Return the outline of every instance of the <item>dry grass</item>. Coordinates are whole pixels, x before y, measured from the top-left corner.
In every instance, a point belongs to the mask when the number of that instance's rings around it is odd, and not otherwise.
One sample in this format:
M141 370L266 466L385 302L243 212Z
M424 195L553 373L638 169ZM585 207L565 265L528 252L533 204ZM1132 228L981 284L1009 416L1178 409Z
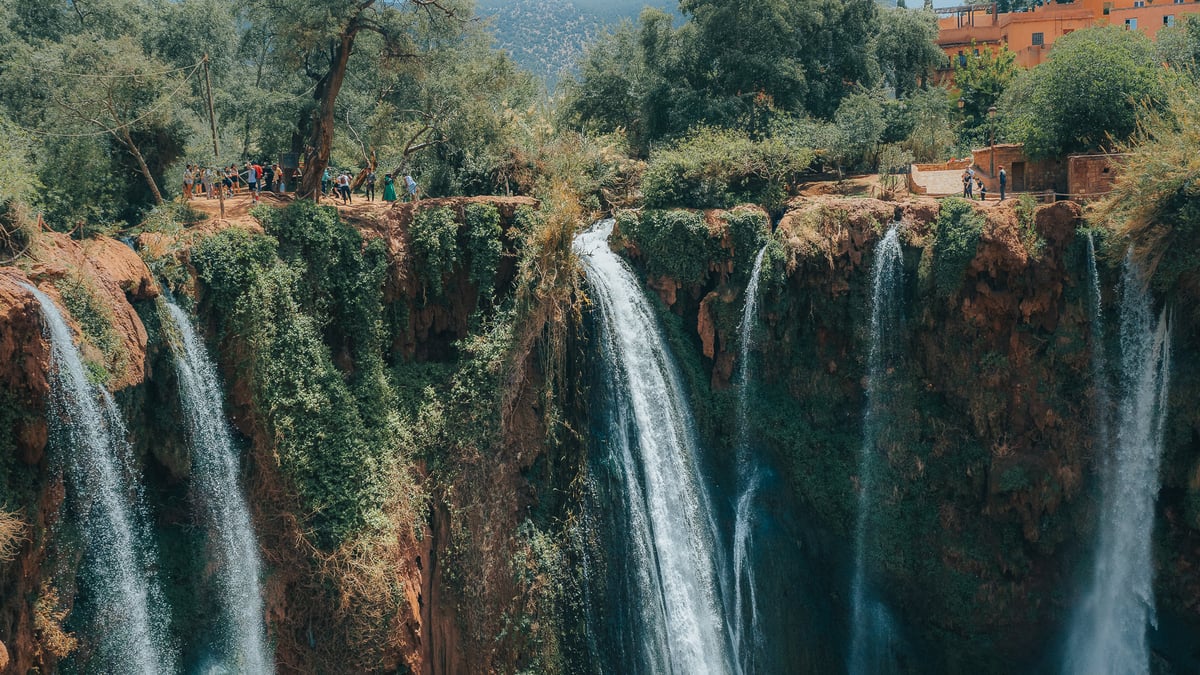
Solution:
M65 631L62 623L70 611L62 608L57 589L48 585L43 587L34 605L34 628L38 635L41 647L58 659L64 658L76 649L78 642L74 635Z
M568 331L581 317L580 266L572 248L575 235L586 219L576 194L564 183L557 183L542 199L541 220L524 243L524 251L519 272L516 292L517 324L520 328L515 338L508 381L501 409L505 435L528 371L528 358L540 343L546 361L543 372L550 378L553 391L561 391Z
M1193 242L1179 241L1176 230L1166 222L1170 216L1167 210L1177 204L1180 197L1191 199L1200 198L1200 153L1195 152L1200 145L1200 93L1195 87L1180 87L1170 98L1166 107L1160 110L1146 110L1133 139L1116 147L1121 152L1128 153L1112 193L1095 207L1093 219L1107 226L1133 246L1135 256L1151 276L1166 253L1176 246L1191 246Z
M27 540L26 533L28 526L17 513L0 509L0 563L7 563L14 560L22 544Z

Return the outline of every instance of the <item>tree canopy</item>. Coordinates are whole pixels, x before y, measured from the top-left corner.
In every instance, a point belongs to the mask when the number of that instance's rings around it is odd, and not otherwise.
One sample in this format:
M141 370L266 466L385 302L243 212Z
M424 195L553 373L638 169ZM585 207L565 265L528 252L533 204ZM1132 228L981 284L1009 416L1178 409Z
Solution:
M999 107L1004 111L1009 139L1025 144L1027 155L1037 158L1104 149L1127 138L1136 130L1139 111L1161 101L1165 92L1163 71L1155 62L1154 46L1144 34L1114 26L1106 26L1074 32L1058 40L1044 63L1019 75L1004 93Z

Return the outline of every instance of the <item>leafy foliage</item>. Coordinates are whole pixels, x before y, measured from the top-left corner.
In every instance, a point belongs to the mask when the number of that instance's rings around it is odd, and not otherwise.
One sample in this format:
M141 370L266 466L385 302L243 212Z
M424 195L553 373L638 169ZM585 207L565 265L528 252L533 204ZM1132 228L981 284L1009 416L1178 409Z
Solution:
M1153 45L1143 33L1108 25L1074 32L1057 41L1046 62L1018 77L1005 93L1000 105L1007 117L1007 129L1010 140L1024 143L1027 155L1033 158L1057 156L1072 152L1095 151L1128 138L1136 129L1138 113L1142 106L1160 104L1165 94L1162 70L1155 64Z
M489 297L494 289L495 276L503 251L502 233L499 211L492 204L467 204L464 210L466 247L470 260L470 279L476 285L481 297Z
M1200 294L1200 256L1196 254L1200 228L1200 159L1194 149L1200 144L1200 94L1194 84L1172 91L1164 111L1146 110L1138 131L1130 141L1118 147L1126 152L1114 190L1100 205L1093 219L1113 229L1119 237L1118 241L1132 245L1137 257L1149 271L1155 288L1163 292L1181 291L1191 300L1180 305L1195 307Z
M979 49L977 55L973 44L970 49L966 49L961 57L954 60L955 82L959 89L965 123L965 131L973 137L988 123L988 110L999 103L1001 96L1019 72L1015 54L1004 44L999 50Z
M795 147L778 138L756 141L742 132L701 128L694 131L676 144L652 154L642 185L646 205L651 208L685 207L692 208L727 208L739 203L759 203L770 209L780 209L786 196L786 186L791 177L806 169L815 156L811 150Z
M983 214L979 213L972 202L955 197L942 200L936 227L936 236L933 246L933 281L937 296L947 298L959 290L967 268L976 253L985 222Z
M643 254L647 265L647 272L654 276L666 276L685 284L699 283L707 276L710 261L723 257L719 239L709 229L701 213L679 210L647 210L639 215L629 212L620 213L617 220L622 233L635 242Z
M387 412L391 393L384 380L381 350L382 281L385 270L378 245L362 246L360 235L337 219L334 210L300 201L289 208L264 218L265 228L279 236L279 240L230 229L204 240L193 251L193 262L212 302L221 305L225 338L240 341L248 351L242 376L252 383L255 402L274 440L279 470L290 479L300 498L316 544L330 549L360 534L385 528L386 487L397 468L388 449L393 436ZM354 365L350 378L334 364L334 354L349 354ZM274 258L276 249L287 262Z
M459 262L460 252L457 243L459 224L453 211L447 207L433 207L419 210L415 213L410 231L410 235L415 255L415 265L418 273L428 287L436 295L443 293L444 277L451 272Z

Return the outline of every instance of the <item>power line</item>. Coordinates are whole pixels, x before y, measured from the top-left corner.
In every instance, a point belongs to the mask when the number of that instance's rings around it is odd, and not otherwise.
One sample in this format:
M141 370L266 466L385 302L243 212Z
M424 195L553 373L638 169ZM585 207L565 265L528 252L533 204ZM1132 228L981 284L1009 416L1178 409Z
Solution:
M195 64L166 70L135 73L131 74L85 73L72 72L29 63L18 64L31 70L51 73L84 79L129 79L170 74L196 68L204 61Z
M192 72L188 73L183 79L178 87L164 98L160 103L133 120L101 131L91 132L80 132L64 133L29 129L12 122L8 122L16 128L28 134L35 136L63 138L84 138L108 135L120 130L128 128L149 117L163 108L175 98L204 63L203 60L192 67Z

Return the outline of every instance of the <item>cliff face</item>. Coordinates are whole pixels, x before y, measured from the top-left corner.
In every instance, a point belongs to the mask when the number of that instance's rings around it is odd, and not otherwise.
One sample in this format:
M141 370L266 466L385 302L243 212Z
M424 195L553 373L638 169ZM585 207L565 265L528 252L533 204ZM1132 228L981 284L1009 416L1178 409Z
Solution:
M819 586L846 588L846 573L829 570L832 561L849 558L855 514L874 250L890 222L903 222L904 281L902 330L886 337L902 355L882 395L883 427L876 450L885 456L876 491L882 503L870 559L917 663L933 671L1037 669L1052 666L1067 620L1086 579L1098 510L1095 435L1086 242L1080 208L1070 202L1029 210L1013 202L988 208L955 206L952 214L932 200L901 202L797 199L779 224L764 267L761 294L765 333L757 340L750 426L773 466L785 476L799 513L809 514L808 544L831 547L815 559L791 561L799 576ZM733 250L734 269L709 272L685 282L664 277L635 236L624 247L682 330L675 346L685 363L694 362L693 398L713 448L731 448L734 428L727 388L736 365L737 329L749 254ZM1197 449L1193 386L1183 381L1194 367L1195 326L1177 325L1176 361L1160 509L1158 594L1161 613L1193 631L1198 622L1195 567L1187 563L1200 539L1200 523L1195 518ZM1116 316L1116 284L1121 253L1100 250L1106 316ZM825 599L835 618L812 616L813 622L844 622L850 611L841 592L832 590ZM666 218L659 214L642 214L641 220Z
M43 233L33 251L34 262L22 268L0 267L0 423L0 503L26 523L26 533L12 563L0 563L0 640L7 644L11 672L25 672L37 668L50 669L69 652L71 637L62 631L61 623L71 606L71 599L60 597L56 584L70 587L72 574L68 569L55 577L52 559L54 544L46 534L58 527L64 498L63 477L48 454L46 403L50 385L50 344L43 334L41 312L34 296L19 284L36 286L63 307L73 307L81 315L68 318L85 359L111 392L121 395L145 385L147 333L133 304L157 297L158 287L142 260L126 244L102 237L80 243L55 233Z
M551 635L556 601L538 589L541 554L529 513L561 511L559 491L574 474L569 454L547 459L548 412L561 409L544 387L542 341L534 338L515 372L499 360L516 329L498 307L512 302L519 250L531 227L538 203L525 197L437 200L348 215L349 228L320 210L265 223L229 225L210 222L177 234L143 233L136 245L161 278L170 279L179 302L194 306L221 366L230 416L247 449L243 477L265 565L265 612L279 667L286 672L469 672L509 670L560 658ZM54 669L58 660L86 652L87 635L72 635L70 557L48 535L63 518L64 487L46 439L49 350L36 301L18 282L37 285L55 300L75 329L88 368L114 393L127 419L155 518L164 584L173 608L172 629L188 664L204 658L202 642L217 611L189 499L190 457L179 426L178 382L154 299L161 291L146 262L128 245L105 237L78 242L45 232L22 268L0 268L1 504L17 513L29 534L12 563L1 563L0 637L14 672ZM320 533L328 526L313 509L313 489L368 500L364 534L332 540ZM286 388L325 399L308 420L290 413ZM356 438L377 455L343 455L332 439ZM302 452L327 471L344 471L346 478L299 472ZM541 630L508 631L506 622L541 616ZM431 415L475 415L475 425L456 418L440 424Z

